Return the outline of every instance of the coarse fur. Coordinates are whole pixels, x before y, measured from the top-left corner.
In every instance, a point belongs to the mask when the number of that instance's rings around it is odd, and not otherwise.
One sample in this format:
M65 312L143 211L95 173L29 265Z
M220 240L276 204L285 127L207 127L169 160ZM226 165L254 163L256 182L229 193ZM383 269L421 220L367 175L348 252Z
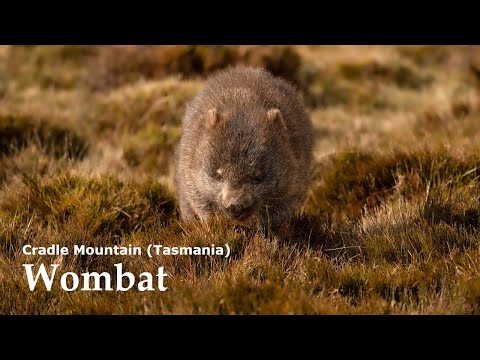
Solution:
M304 198L307 188L312 157L313 137L312 126L301 99L293 86L281 78L275 77L264 69L241 66L235 66L218 72L209 78L205 87L188 105L182 121L183 131L176 153L176 166L175 181L182 219L187 221L196 218L206 220L213 213L222 212L234 220L240 221L249 218L256 218L264 228L268 227L273 229L288 222Z

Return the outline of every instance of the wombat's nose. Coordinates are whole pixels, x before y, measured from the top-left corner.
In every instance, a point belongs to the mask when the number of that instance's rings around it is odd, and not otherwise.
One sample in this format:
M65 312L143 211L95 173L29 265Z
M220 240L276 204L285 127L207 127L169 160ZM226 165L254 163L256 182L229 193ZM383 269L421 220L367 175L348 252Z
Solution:
M222 191L222 203L223 211L230 217L239 220L247 217L251 212L253 203L253 199L251 195L242 190L238 190L236 189L232 190L227 188Z
M239 217L245 212L246 208L241 204L231 204L227 209L227 210L232 216L236 218Z
M246 217L251 212L252 208L252 201L250 197L236 197L227 201L223 201L222 204L224 208L224 212L231 217L236 219L240 219Z

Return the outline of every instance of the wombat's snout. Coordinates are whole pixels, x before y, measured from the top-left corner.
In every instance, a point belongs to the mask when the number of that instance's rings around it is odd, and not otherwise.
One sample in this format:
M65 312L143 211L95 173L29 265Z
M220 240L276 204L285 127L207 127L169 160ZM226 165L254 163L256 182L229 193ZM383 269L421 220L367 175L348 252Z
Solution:
M253 207L253 199L251 195L239 190L229 190L225 189L222 193L222 202L223 212L233 219L238 220L242 220L248 217L252 213Z

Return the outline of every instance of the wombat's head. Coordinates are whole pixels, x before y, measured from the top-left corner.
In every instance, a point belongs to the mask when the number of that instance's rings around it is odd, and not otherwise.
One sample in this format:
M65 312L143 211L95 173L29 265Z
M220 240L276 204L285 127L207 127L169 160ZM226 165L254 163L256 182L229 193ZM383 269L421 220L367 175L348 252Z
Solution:
M288 143L288 131L282 114L279 109L251 109L239 112L222 111L212 108L207 111L204 117L205 135L203 143L199 145L200 161L203 174L202 178L208 188L213 189L216 207L232 219L239 221L245 220L259 211L268 207L285 196L291 182L291 173L294 162L293 156Z

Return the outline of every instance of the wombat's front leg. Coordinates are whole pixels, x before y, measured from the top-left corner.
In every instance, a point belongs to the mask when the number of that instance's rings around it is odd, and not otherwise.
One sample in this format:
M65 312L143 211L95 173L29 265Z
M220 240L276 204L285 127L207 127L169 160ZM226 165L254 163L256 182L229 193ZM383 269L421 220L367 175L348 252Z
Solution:
M210 213L200 208L195 208L195 209L189 204L185 204L184 206L180 206L181 215L181 219L185 221L190 221L195 219L199 219L203 221L206 221L209 217Z
M184 221L189 221L195 219L195 212L193 208L188 201L180 199L179 203L181 218Z

